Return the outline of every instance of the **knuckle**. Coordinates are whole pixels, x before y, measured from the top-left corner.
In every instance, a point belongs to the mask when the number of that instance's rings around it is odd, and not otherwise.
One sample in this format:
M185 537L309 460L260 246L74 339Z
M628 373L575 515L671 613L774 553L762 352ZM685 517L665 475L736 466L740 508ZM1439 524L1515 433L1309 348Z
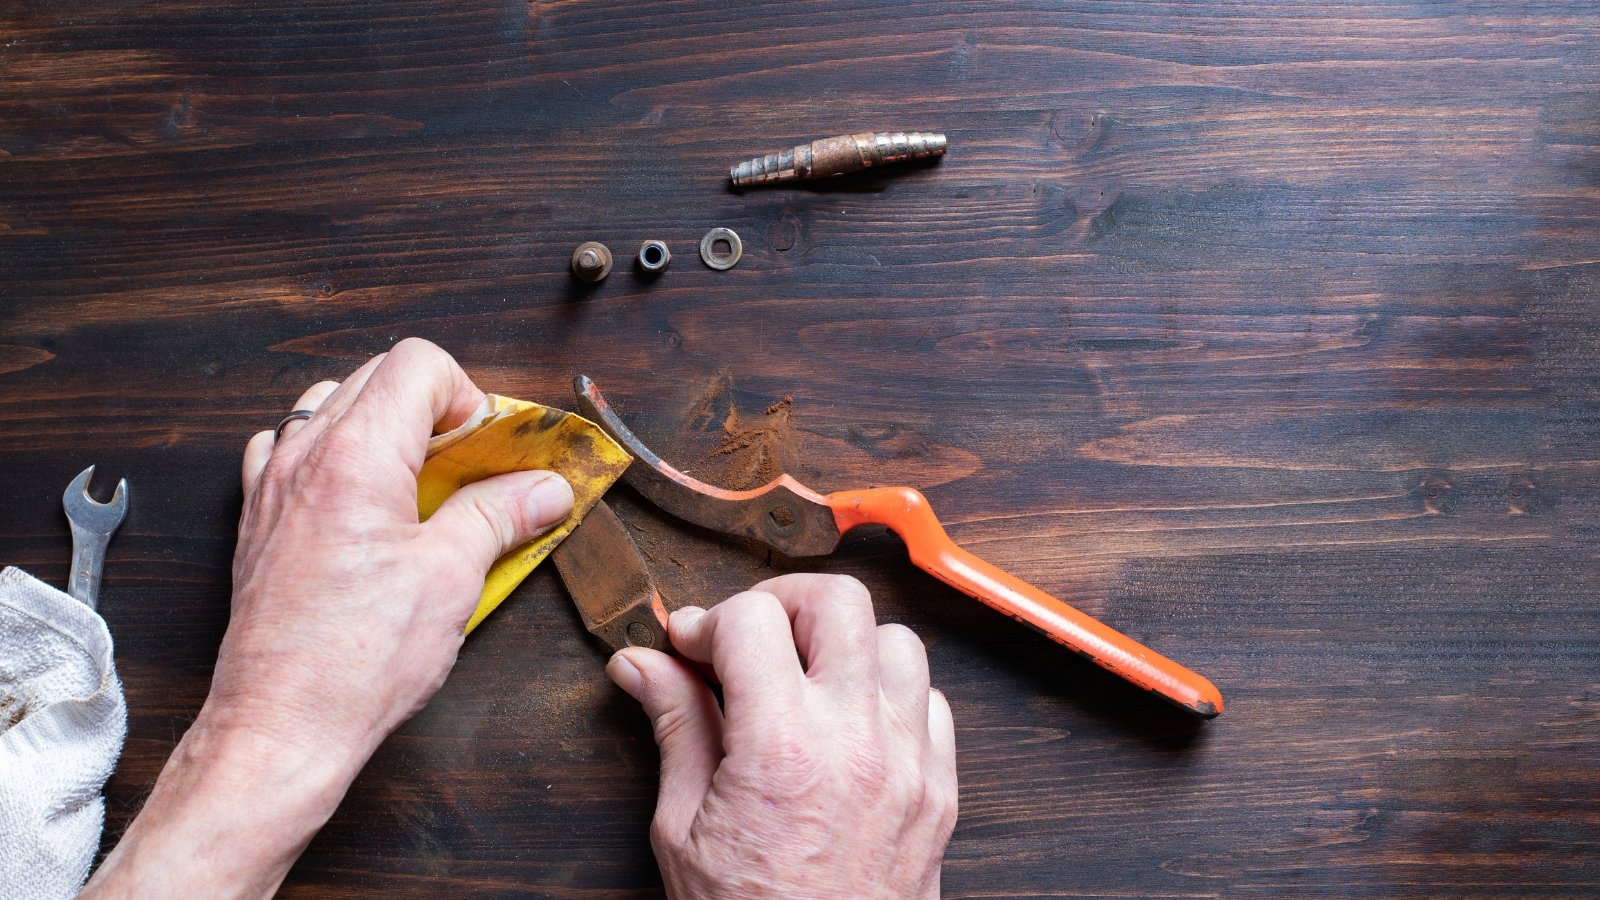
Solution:
M832 628L858 653L870 653L875 639L876 621L868 590L856 579L846 576L827 576L828 581L818 598L817 617L832 622Z
M685 847L686 842L685 837L668 824L659 811L652 820L650 828L650 840L653 848L657 855L670 858L681 855Z
M653 725L654 736L658 746L665 746L675 741L684 733L692 728L696 722L696 716L688 706L675 706L661 712L655 719ZM650 687L647 682L646 689Z
M435 344L425 339L413 336L402 339L389 350L390 357L421 358L432 356L445 355L443 350Z
M862 582L853 576L834 574L818 575L824 594L832 604L853 609L865 609L870 611L872 607L870 592Z
M903 772L889 782L889 791L896 808L910 818L927 815L932 808L926 779L916 776L912 773Z
M263 499L276 497L284 488L291 469L279 459L269 456L257 479L256 486L258 496Z
M258 513L262 510L276 508L281 502L287 481L286 468L280 461L276 465L273 459L269 458L256 480L254 488L242 514L247 516L254 512Z
M718 629L728 628L736 632L757 628L763 628L776 616L787 617L777 597L767 592L751 590L735 594L714 608L719 620Z
M517 529L516 525L506 513L502 506L493 499L478 492L473 492L469 498L474 510L488 528L490 537L495 546L490 549L498 553L500 548L510 547L515 541Z
M387 362L404 369L419 369L434 373L449 373L458 367L453 357L439 346L422 338L410 337L395 345L388 353L389 358Z
M890 645L915 651L920 654L925 654L925 647L920 637L908 627L899 623L888 623L877 627L877 631L880 641Z

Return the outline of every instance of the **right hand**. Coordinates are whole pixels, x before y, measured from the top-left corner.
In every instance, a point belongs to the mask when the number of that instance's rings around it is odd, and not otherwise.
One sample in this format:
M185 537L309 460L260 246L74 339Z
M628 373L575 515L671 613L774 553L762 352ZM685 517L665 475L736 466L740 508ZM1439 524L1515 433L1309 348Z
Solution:
M702 678L684 663L658 651L628 647L615 655L606 669L614 681L642 704L653 723L661 754L660 792L650 835L668 892L674 897L938 897L942 856L957 817L957 790L953 720L947 700L930 686L926 653L919 639L902 625L875 626L870 597L858 580L841 576L795 573L767 581L708 610L690 607L672 613L668 630L674 646L686 659L711 666L724 689L724 711Z

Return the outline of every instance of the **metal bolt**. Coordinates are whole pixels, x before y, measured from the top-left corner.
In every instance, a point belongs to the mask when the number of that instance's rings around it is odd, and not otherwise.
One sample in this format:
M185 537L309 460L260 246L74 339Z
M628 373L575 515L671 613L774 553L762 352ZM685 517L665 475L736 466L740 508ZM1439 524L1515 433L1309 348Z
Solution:
M613 264L612 254L605 245L591 241L579 245L573 253L570 265L572 273L581 280L595 282L603 280L611 271Z

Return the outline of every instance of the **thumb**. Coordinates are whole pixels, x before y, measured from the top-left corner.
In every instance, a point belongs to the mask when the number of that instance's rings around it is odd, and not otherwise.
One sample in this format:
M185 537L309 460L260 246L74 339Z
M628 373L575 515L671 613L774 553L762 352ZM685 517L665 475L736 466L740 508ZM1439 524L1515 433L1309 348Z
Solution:
M546 471L523 471L495 476L464 486L447 499L424 526L465 553L480 570L487 570L494 560L510 550L527 542L562 521L572 510L573 494L567 482L558 474Z
M637 647L618 651L607 665L607 674L621 688L640 702L652 722L662 759L655 827L673 838L685 837L705 798L722 756L722 712L705 681L680 661L664 653Z

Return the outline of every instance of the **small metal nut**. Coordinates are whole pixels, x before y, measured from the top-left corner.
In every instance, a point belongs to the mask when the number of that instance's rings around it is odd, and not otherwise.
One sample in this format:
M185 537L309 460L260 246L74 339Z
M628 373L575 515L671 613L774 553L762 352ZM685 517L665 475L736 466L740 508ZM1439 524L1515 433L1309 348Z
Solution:
M731 268L738 263L742 255L742 243L738 235L730 229L722 227L712 229L705 234L700 243L699 250L703 262L709 267L716 270L725 270ZM714 245L720 241L726 242L732 250L725 255L718 255Z
M591 241L580 244L573 253L570 265L572 273L581 280L595 282L603 280L611 271L613 264L613 258L609 249L603 244Z
M659 240L647 240L641 244L637 257L637 264L644 272L657 273L664 271L670 262L671 254L666 244Z

